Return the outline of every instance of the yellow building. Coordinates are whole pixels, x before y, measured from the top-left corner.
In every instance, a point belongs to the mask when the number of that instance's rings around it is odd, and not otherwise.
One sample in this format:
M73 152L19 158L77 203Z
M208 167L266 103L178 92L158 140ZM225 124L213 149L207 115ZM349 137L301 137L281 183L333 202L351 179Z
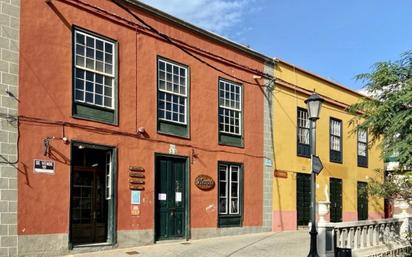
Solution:
M325 100L321 109L320 118L317 122L317 154L322 161L324 168L317 178L317 189L316 194L318 202L330 199L331 204L329 218L331 222L350 221L361 219L369 219L382 218L384 214L383 200L367 196L366 190L368 179L377 177L376 169L383 169L384 164L377 146L367 149L368 133L359 133L353 132L354 125L349 123L353 116L347 110L348 106L359 101L362 95L331 81L280 60L276 60L275 75L276 79L272 99L272 119L274 154L273 166L274 170L273 189L273 231L294 230L299 226L306 226L310 219L310 152L309 123L307 119L307 111L304 101L314 90Z

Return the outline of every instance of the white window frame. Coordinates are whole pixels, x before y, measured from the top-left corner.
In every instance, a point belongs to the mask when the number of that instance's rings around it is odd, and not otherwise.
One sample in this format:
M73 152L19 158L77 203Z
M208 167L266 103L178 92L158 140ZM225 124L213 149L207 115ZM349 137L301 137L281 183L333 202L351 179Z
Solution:
M240 186L241 167L240 165L230 164L219 164L219 176L218 174L219 180L219 188L220 186L220 182L225 182L225 190L226 194L223 198L219 193L219 207L220 205L220 201L221 199L225 199L225 210L223 213L220 208L219 210L219 214L228 215L240 215L240 203L241 199L240 192ZM235 197L232 196L232 184L235 184L233 183L237 183L237 196ZM232 199L237 199L237 204L236 206L237 212L233 212L232 209ZM224 167L225 171L225 179L224 181L220 180L220 176L221 168ZM237 181L233 182L232 179L232 172L235 172L234 169L235 167L237 170Z
M359 129L358 131L357 140L358 145L357 154L358 156L367 157L368 155L368 137L367 130L363 129ZM359 145L364 145L365 149L365 150L364 154L361 154ZM365 137L362 137L363 136Z
M188 105L187 107L188 99L188 68L189 67L172 62L171 62L162 58L158 58L157 63L157 90L160 92L171 95L172 98L174 96L173 95L184 98L184 113L183 111L184 118L184 122L173 120L173 118L169 119L162 117L158 117L160 121L161 120L165 121L179 124L183 125L187 125L187 111ZM172 65L172 81L174 78L173 67L178 67L179 69L183 69L185 70L185 74L184 93L179 92L179 93L173 91L167 90L167 86L165 89L160 88L160 62L164 62L166 68L167 64ZM167 76L167 70L165 70L165 76L164 80L166 84L167 82L166 78ZM158 104L160 99L160 97L158 93ZM179 81L178 87L182 86L181 85ZM179 117L180 112L176 113ZM173 110L169 110L172 112L172 117L173 115ZM165 107L164 111L166 111L166 105ZM159 111L159 105L157 108L158 108Z
M298 144L305 145L310 145L310 122L308 116L308 111L302 108L298 108L298 119L297 117L298 125ZM305 134L301 132L306 131L307 133ZM306 126L304 126L304 124L301 124L305 122Z
M113 170L112 163L112 152L110 151L109 150L106 154L106 155L105 180L106 185L105 192L105 198L106 200L110 200L111 199L113 194L112 191L112 172L113 174L112 168Z
M96 92L95 88L96 84L94 80L93 87L93 103L86 101L86 82L83 90L83 100L76 99L76 81L74 84L74 95L73 97L75 102L78 102L113 110L115 109L115 85L116 73L117 65L115 61L116 59L116 44L113 42L101 37L85 32L81 30L75 29L74 32L74 38L73 42L74 46L74 54L73 56L74 60L75 74L77 69L82 70L85 72L90 72L94 74L95 78L96 74L101 75L105 78L107 77L111 79L111 105L110 107L104 104L105 103L104 98L109 96L104 94L105 86L105 82L102 83L103 91L101 95L102 97L102 104L96 104L95 102ZM84 51L84 62L83 66L78 64L77 63L77 47L78 49L77 35L83 35L85 40L84 45L85 51L87 47L87 39L88 37L93 39L95 43L93 56L93 67L97 63L96 54L97 50L96 45L96 40L103 41L103 59L105 58L105 54L109 54L105 52L106 44L111 45L112 49L111 57L112 72L110 73L99 71L95 68L87 68L86 65L87 54ZM77 77L73 73L74 80L75 82ZM104 60L102 66L105 67L106 62Z
M342 121L333 118L331 119L330 120L330 149L336 152L342 152ZM334 146L336 146L336 142L334 140L336 140L336 139L340 140L338 142L337 140L339 148L338 150L334 149ZM338 125L337 127L333 125Z
M238 133L234 132L226 131L224 129L226 123L223 122L223 131L220 127L221 122L219 121L219 132L221 133L233 135L237 136L241 136L242 134L242 126L243 126L242 122L243 112L242 113L243 105L243 97L242 86L239 84L223 79L219 79L218 84L218 99L219 109L221 108L224 110L234 111L234 112L238 113L239 117L239 131ZM235 108L231 106L226 106L225 103L226 101L230 102L232 100L226 98L225 94L223 97L223 101L221 101L220 90L221 92L220 85L222 82L226 85L234 86L235 88L239 88L239 107ZM233 125L235 127L237 126L234 124L230 124L229 122L229 126ZM220 112L219 110L219 114L220 116Z

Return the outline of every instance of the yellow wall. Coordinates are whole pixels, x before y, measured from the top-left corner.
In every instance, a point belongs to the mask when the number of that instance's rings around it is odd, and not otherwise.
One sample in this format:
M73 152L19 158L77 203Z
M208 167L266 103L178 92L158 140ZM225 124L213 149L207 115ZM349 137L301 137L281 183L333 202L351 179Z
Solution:
M357 135L351 133L353 126L348 126L352 116L341 108L325 102L322 107L319 119L317 123L317 153L320 157L324 166L321 174L317 176L317 200L325 200L325 186L329 187L329 177L342 178L343 218L349 220L348 215L357 215L357 181L367 182L369 177L377 177L376 169L383 169L383 164L378 147L375 146L368 151L368 168L357 167ZM285 212L296 211L296 173L310 173L310 158L297 157L297 107L307 108L304 101L308 96L286 87L276 84L273 94L273 108L272 112L273 118L274 142L274 169L288 172L288 178L274 177L273 188L273 212ZM357 94L311 75L279 61L275 70L275 77L302 88L311 90L315 89L317 93L350 105L356 102L361 98ZM343 164L329 162L329 126L330 116L342 120ZM383 213L383 200L369 198L369 216L375 216Z

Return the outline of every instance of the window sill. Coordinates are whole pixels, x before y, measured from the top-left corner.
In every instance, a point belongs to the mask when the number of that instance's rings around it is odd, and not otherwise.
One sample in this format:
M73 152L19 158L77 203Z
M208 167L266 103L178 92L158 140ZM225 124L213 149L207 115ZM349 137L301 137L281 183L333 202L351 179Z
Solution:
M157 133L160 135L174 137L176 138L189 140L192 138L189 136L185 136L177 135L173 133L166 132L158 130Z
M73 113L72 118L80 120L90 121L99 123L103 124L110 125L118 127L119 125L117 121L112 122L108 121L105 121L97 118L87 117L86 117L82 115L74 114Z

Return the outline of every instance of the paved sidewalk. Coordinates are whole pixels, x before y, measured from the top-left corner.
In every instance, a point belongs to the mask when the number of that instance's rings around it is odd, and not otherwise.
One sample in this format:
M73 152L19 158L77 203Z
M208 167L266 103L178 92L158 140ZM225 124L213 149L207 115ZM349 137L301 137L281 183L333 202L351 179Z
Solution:
M294 231L292 232L264 233L215 238L177 242L165 243L164 242L152 245L132 248L109 250L97 252L71 255L65 256L84 257L176 257L267 257L298 257L307 256L309 249L309 235L307 231Z

